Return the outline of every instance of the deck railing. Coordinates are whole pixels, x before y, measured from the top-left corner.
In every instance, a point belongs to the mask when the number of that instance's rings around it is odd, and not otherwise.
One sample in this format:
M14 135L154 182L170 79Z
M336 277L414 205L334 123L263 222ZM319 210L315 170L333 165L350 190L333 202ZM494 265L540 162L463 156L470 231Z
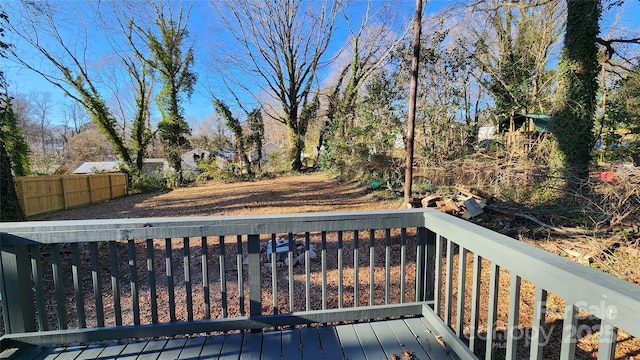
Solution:
M19 343L46 345L263 328L416 315L424 315L423 306L431 305L449 328L441 330L461 339L476 354L484 353L488 359L503 351L506 358L516 358L517 346L529 348L531 359L541 359L543 349L553 341L562 341L561 359L573 359L583 309L599 319L599 358L613 359L618 328L635 337L640 337L640 287L448 215L430 210L415 210L249 216L2 223L0 230L3 329L2 346ZM550 309L547 294L567 303L558 340L549 335L554 329L545 315ZM535 287L533 301L520 294L523 282ZM506 319L498 303L507 296L509 304ZM504 272L509 271L508 291L502 291ZM530 327L526 340L520 335ZM521 311L521 303L527 304L527 311Z

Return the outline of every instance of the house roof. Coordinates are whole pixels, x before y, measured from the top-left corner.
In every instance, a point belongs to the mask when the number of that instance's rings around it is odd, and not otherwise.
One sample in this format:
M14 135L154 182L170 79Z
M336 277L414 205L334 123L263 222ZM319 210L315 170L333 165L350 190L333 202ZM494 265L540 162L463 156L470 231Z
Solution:
M116 161L105 161L103 162L86 162L82 164L72 172L75 174L85 174L106 172L109 173L120 172L119 163Z
M550 132L550 126L551 116L546 114L532 113L519 113L515 115L531 119L533 122L535 127L535 131L542 132Z

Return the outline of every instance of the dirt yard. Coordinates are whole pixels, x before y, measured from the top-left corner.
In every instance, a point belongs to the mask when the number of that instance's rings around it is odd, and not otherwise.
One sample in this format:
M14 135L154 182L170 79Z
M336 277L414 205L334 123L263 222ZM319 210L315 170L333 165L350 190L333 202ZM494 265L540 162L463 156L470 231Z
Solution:
M177 189L173 191L134 195L104 203L33 217L29 220L57 220L118 218L196 216L219 215L263 214L303 212L367 210L378 209L399 209L402 203L400 199L383 198L381 194L371 193L352 182L340 182L324 174L313 173L301 175L249 182L225 184L217 183ZM529 242L565 256L560 249L566 249L566 239L555 239L550 237L544 242L527 240L517 235L527 231L514 232L514 229L534 228L534 224L523 223L521 218L517 219L498 213L488 214L490 221L473 221L496 230L506 229L505 234ZM616 359L632 359L640 354L640 339L627 338L620 333ZM595 355L592 350L597 346L597 339L585 338L579 341L578 358L588 359ZM601 262L599 267L617 276L615 269L629 269L627 265L619 265ZM546 315L548 323L561 321L562 314L551 313ZM531 297L534 287L524 284L523 289L523 298ZM499 296L501 310L508 306L508 296ZM501 277L501 287L508 288L508 273ZM635 277L619 276L638 283ZM521 352L526 353L526 349L519 349L519 357ZM562 309L562 303L555 307ZM144 260L139 263L144 267ZM526 326L526 319L521 325Z
M28 220L57 220L117 218L196 216L221 215L264 214L303 212L340 211L375 209L398 209L402 200L385 200L368 193L354 183L342 183L324 174L314 173L309 174L249 182L224 184L217 183L177 189L169 192L151 193L134 195L97 205L92 205L48 214L33 216Z

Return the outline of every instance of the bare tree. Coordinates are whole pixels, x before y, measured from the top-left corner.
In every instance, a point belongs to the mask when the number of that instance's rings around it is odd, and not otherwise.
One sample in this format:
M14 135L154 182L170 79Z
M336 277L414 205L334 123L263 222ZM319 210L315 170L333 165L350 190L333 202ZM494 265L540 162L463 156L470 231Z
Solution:
M336 60L337 67L336 76L332 86L327 95L327 109L323 113L324 121L319 130L317 150L319 157L321 148L329 149L335 152L336 148L351 149L343 145L351 141L349 133L356 121L357 103L359 99L359 94L372 75L386 65L386 60L397 48L412 27L407 25L405 32L401 34L396 34L393 29L386 25L389 20L396 12L398 4L394 2L384 2L379 8L374 8L374 2L369 0L362 18L352 19L346 11L342 11L349 31L347 42L341 57Z
M235 74L237 82L233 84L238 91L244 91L255 95L248 82L278 100L282 111L279 120L288 126L291 151L292 170L302 170L302 157L308 123L316 105L312 92L317 70L322 66L321 59L326 51L334 31L334 26L339 4L330 0L315 1L289 0L280 1L270 0L258 2L245 0L223 0L210 2L217 9L223 23L234 40L226 43L230 46L223 51L227 58L224 64L231 67L232 71L227 68L226 74Z
M122 133L131 139L131 149L134 153L136 171L140 172L143 167L143 161L156 133L152 130L150 118L150 105L156 79L154 72L149 62L151 55L145 41L147 36L142 29L144 13L136 12L141 9L138 3L133 4L119 1L113 1L99 9L104 24L112 24L112 26L105 25L103 30L114 51L117 63L110 74L115 79L122 68L126 71L129 80L124 88L118 87L113 88L115 116L119 118L122 125ZM113 81L114 85L121 82ZM130 128L126 129L129 122Z
M552 72L548 70L549 60L555 55L554 46L558 47L564 27L563 19L566 8L561 1L529 0L516 3L507 3L496 0L483 0L470 7L471 15L480 21L472 22L470 43L466 45L473 49L473 58L483 73L477 79L492 95L496 109L499 114L511 117L517 112L548 111L552 101L552 91L554 83Z
M63 105L63 127L64 131L61 135L65 138L70 135L72 136L78 134L86 123L90 121L88 114L79 106L77 102L73 102Z
M12 12L17 16L15 23L10 24L8 29L20 39L24 45L41 56L42 62L14 49L9 50L10 58L25 67L37 73L68 96L82 105L107 138L114 146L120 160L126 164L131 164L129 149L124 138L118 130L117 121L108 108L95 82L95 76L92 72L92 62L89 58L90 35L82 18L73 8L66 7L61 3L53 3L46 1L41 2L16 2ZM77 34L77 39L64 38L62 30L66 24L73 27ZM73 16L73 22L67 21ZM49 66L42 66L43 62Z
M50 112L49 114L51 93L34 93L32 96L32 100L37 120L39 143L42 156L52 149L49 145L52 143L52 139L50 131Z

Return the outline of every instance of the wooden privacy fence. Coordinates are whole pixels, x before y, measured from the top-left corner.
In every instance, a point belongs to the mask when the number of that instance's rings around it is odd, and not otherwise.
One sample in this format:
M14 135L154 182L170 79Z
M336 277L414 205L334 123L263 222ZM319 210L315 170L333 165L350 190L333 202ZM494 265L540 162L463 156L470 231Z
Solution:
M127 175L122 173L112 173L108 174L74 175L27 177L16 177L15 182L17 195L21 206L26 216L34 215L94 203L110 200L127 194Z

